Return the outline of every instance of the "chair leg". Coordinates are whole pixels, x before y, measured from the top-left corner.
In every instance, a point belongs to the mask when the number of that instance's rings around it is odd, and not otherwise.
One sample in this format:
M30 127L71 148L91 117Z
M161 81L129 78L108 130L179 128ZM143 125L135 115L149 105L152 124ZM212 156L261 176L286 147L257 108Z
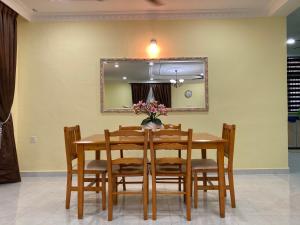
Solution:
M181 188L182 184L182 180L181 182L182 178L183 177L178 177L178 191L181 191L182 187Z
M99 188L100 186L100 174L96 174L95 176L96 180L96 188ZM99 190L97 190L96 193L99 193Z
M149 192L150 194L149 189L149 176L147 173L147 179L148 185L146 186L147 190L147 197L146 195L147 199L147 205L149 205Z
M126 184L125 177L122 177L122 178L123 191L126 191Z
M156 203L156 176L152 174L152 220L156 220L156 210L157 212Z
M224 192L224 197L227 197L227 193L226 182L226 177L225 175L224 184L225 187Z
M178 191L181 191L182 189L181 185L182 183L182 177L178 177ZM178 158L181 158L181 150L178 150ZM179 165L179 170L182 171L182 165Z
M143 188L143 202L144 216L144 220L147 220L148 218L148 176L146 175L144 175Z
M183 191L186 192L186 177L184 177L183 180ZM186 203L186 194L184 194L184 203Z
M114 181L113 180L109 180L108 185L108 221L112 221L113 215L113 194L112 196L113 189L113 185Z
M101 177L102 179L102 185L101 183L102 189L102 210L106 210L106 173L102 173Z
M203 174L203 186L206 187L207 185L207 173L205 172L203 172L202 176ZM204 192L207 192L207 190L204 190Z
M192 174L191 172L191 176L190 180L191 178L190 185L190 197L192 197L193 184L192 181Z
M67 180L66 195L66 206L65 204L66 209L69 209L70 207L71 190L72 184L72 174L71 172L67 172Z
M191 186L192 188L191 179L191 175L188 177L186 177L186 189L187 191L185 195L186 195L186 213L187 221L191 221L191 195L190 191L191 193Z
M118 188L117 182L117 180L118 182L117 177L115 177L112 179L113 185L113 192L117 192ZM117 205L118 199L118 195L113 195L113 201L114 205Z
M197 172L195 172L193 177L194 183L194 208L198 208L198 179Z
M233 172L229 170L228 171L229 185L230 189L231 205L232 208L236 208L235 198L234 185Z

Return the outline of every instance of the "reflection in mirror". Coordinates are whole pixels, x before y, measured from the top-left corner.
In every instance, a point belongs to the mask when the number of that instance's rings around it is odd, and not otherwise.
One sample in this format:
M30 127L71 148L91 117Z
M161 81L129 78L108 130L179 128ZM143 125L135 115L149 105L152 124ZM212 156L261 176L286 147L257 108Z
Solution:
M130 111L133 104L141 100L147 102L155 100L169 108L173 111L208 111L208 81L207 58L176 58L172 59L147 60L145 59L101 59L101 112L115 112Z

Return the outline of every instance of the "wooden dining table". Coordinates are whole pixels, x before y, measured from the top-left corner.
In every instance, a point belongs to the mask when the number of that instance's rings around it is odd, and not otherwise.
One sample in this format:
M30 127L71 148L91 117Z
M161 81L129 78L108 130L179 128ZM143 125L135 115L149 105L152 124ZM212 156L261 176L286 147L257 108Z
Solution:
M224 146L227 141L217 136L211 134L205 133L193 133L192 144L192 151L195 151L203 149L211 149L217 151L217 156L219 184L219 205L220 217L225 218L225 185L224 162ZM101 151L106 150L105 143L105 138L103 134L95 134L82 139L73 143L77 144L78 164L78 219L82 219L83 217L84 188L84 171L85 151ZM142 140L128 138L122 140L127 143L131 143L135 144L140 142ZM162 137L164 142L171 138L168 137Z

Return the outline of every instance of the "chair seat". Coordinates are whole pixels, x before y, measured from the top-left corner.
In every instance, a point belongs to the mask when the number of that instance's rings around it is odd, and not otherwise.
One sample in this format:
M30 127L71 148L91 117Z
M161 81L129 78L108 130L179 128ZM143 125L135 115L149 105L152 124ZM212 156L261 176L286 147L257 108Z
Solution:
M156 175L165 174L172 175L173 173L176 174L180 173L184 175L186 171L186 169L185 165L181 165L181 169L179 165L157 165L156 170Z
M218 168L217 162L215 160L211 159L193 159L191 160L192 170L198 170L209 169L213 169L217 170ZM225 171L228 167L227 164L224 164Z
M143 175L143 165L126 165L122 166L118 165L113 165L112 170L112 174L114 175L123 176L121 175L128 176L135 176L135 175L139 176Z
M105 172L107 169L107 161L105 160L85 160L85 166L84 170L89 170ZM77 164L76 164L73 166L73 170L77 170L78 168Z
M210 169L217 169L218 167L217 162L215 160L211 159L193 159L191 160L192 170Z

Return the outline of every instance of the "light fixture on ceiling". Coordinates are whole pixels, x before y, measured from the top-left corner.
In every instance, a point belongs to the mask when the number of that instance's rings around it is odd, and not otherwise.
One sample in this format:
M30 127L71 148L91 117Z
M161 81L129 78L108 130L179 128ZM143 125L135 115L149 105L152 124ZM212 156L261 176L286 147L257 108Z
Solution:
M292 38L290 38L285 42L289 45L291 45L295 44L296 40Z
M127 77L125 76L122 77L123 80L127 80Z
M149 46L147 48L147 52L150 58L155 58L159 55L160 49L157 43L156 39L151 39L150 42Z
M119 64L117 63L115 63L114 66L115 68L119 68Z
M171 85L175 87L176 88L180 87L180 85L181 87L184 81L184 79L180 78L182 79L178 79L178 74L177 76L178 71L176 70L174 71L176 75L175 78L176 79L170 79L170 81Z

